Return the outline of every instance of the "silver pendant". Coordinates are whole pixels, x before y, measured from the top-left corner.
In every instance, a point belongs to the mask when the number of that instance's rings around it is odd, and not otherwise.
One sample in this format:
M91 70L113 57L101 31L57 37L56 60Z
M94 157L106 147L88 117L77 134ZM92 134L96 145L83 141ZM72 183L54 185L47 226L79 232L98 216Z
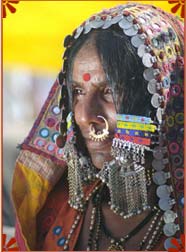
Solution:
M166 210L163 216L164 222L166 223L170 223L174 222L177 217L177 214L171 210L167 210L167 212Z
M163 231L165 235L169 237L175 235L175 234L179 229L179 225L177 225L174 223L166 223L163 228Z
M153 178L154 183L158 185L162 185L166 183L167 179L170 178L170 173L166 173L162 171L158 171L154 173Z
M157 188L156 193L159 198L165 198L169 197L172 191L173 191L171 186L166 185L162 185Z
M159 200L158 204L160 208L164 211L170 210L175 202L174 200L168 197L169 198L164 198Z
M152 165L153 167L156 171L160 171L164 169L165 168L165 164L163 164L162 160L159 160L155 159L152 161Z
M172 243L172 238L174 237L170 237L166 239L164 243L164 247L167 251L169 248L176 248L177 250L177 247L173 244ZM179 241L178 238L177 240Z
M163 154L165 151L166 150L162 148L164 147L160 147L158 146L154 148L153 153L153 157L159 160L163 159L164 154Z

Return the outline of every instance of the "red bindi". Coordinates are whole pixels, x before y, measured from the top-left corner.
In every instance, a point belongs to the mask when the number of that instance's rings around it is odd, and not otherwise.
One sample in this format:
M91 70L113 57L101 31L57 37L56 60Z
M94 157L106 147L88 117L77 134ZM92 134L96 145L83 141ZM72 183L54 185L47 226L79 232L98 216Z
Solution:
M89 73L85 73L84 75L83 73L83 80L85 81L89 81L91 77Z

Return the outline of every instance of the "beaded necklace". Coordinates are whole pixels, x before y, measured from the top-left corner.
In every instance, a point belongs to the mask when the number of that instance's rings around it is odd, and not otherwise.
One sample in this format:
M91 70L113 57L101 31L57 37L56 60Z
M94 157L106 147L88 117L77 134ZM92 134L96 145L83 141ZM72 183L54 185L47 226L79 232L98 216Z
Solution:
M110 244L106 251L121 251L125 250L125 245L127 241L135 235L151 220L151 223L143 239L138 246L141 251L145 244L147 250L152 249L160 238L162 234L163 217L161 215L161 210L154 206L150 213L131 231L126 235L124 237L118 238L113 237L105 225L103 215L101 209L103 185L92 198L92 202L93 206L91 216L91 221L89 229L89 237L88 242L87 251L92 250L99 250L98 245L99 247L99 239L102 232L110 240Z

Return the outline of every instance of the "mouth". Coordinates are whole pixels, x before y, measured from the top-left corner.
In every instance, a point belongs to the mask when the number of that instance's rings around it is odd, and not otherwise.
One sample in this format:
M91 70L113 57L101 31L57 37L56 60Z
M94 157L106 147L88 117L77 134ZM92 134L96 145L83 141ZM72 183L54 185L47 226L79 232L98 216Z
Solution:
M108 138L103 141L101 141L97 142L90 139L91 138L85 139L85 142L88 149L89 150L93 151L97 151L108 152L108 150L110 151L112 143L113 137L109 136L109 138Z

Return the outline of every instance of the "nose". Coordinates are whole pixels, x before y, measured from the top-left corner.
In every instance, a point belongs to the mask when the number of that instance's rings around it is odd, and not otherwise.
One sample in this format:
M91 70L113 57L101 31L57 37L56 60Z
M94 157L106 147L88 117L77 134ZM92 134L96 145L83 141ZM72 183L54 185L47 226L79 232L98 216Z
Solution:
M81 129L88 129L90 126L92 124L96 130L100 130L103 129L104 125L104 122L102 118L98 117L99 116L105 116L105 112L104 105L101 101L98 96L90 95L86 95L83 100L79 101L77 105L75 105L75 118L76 122L80 128Z

